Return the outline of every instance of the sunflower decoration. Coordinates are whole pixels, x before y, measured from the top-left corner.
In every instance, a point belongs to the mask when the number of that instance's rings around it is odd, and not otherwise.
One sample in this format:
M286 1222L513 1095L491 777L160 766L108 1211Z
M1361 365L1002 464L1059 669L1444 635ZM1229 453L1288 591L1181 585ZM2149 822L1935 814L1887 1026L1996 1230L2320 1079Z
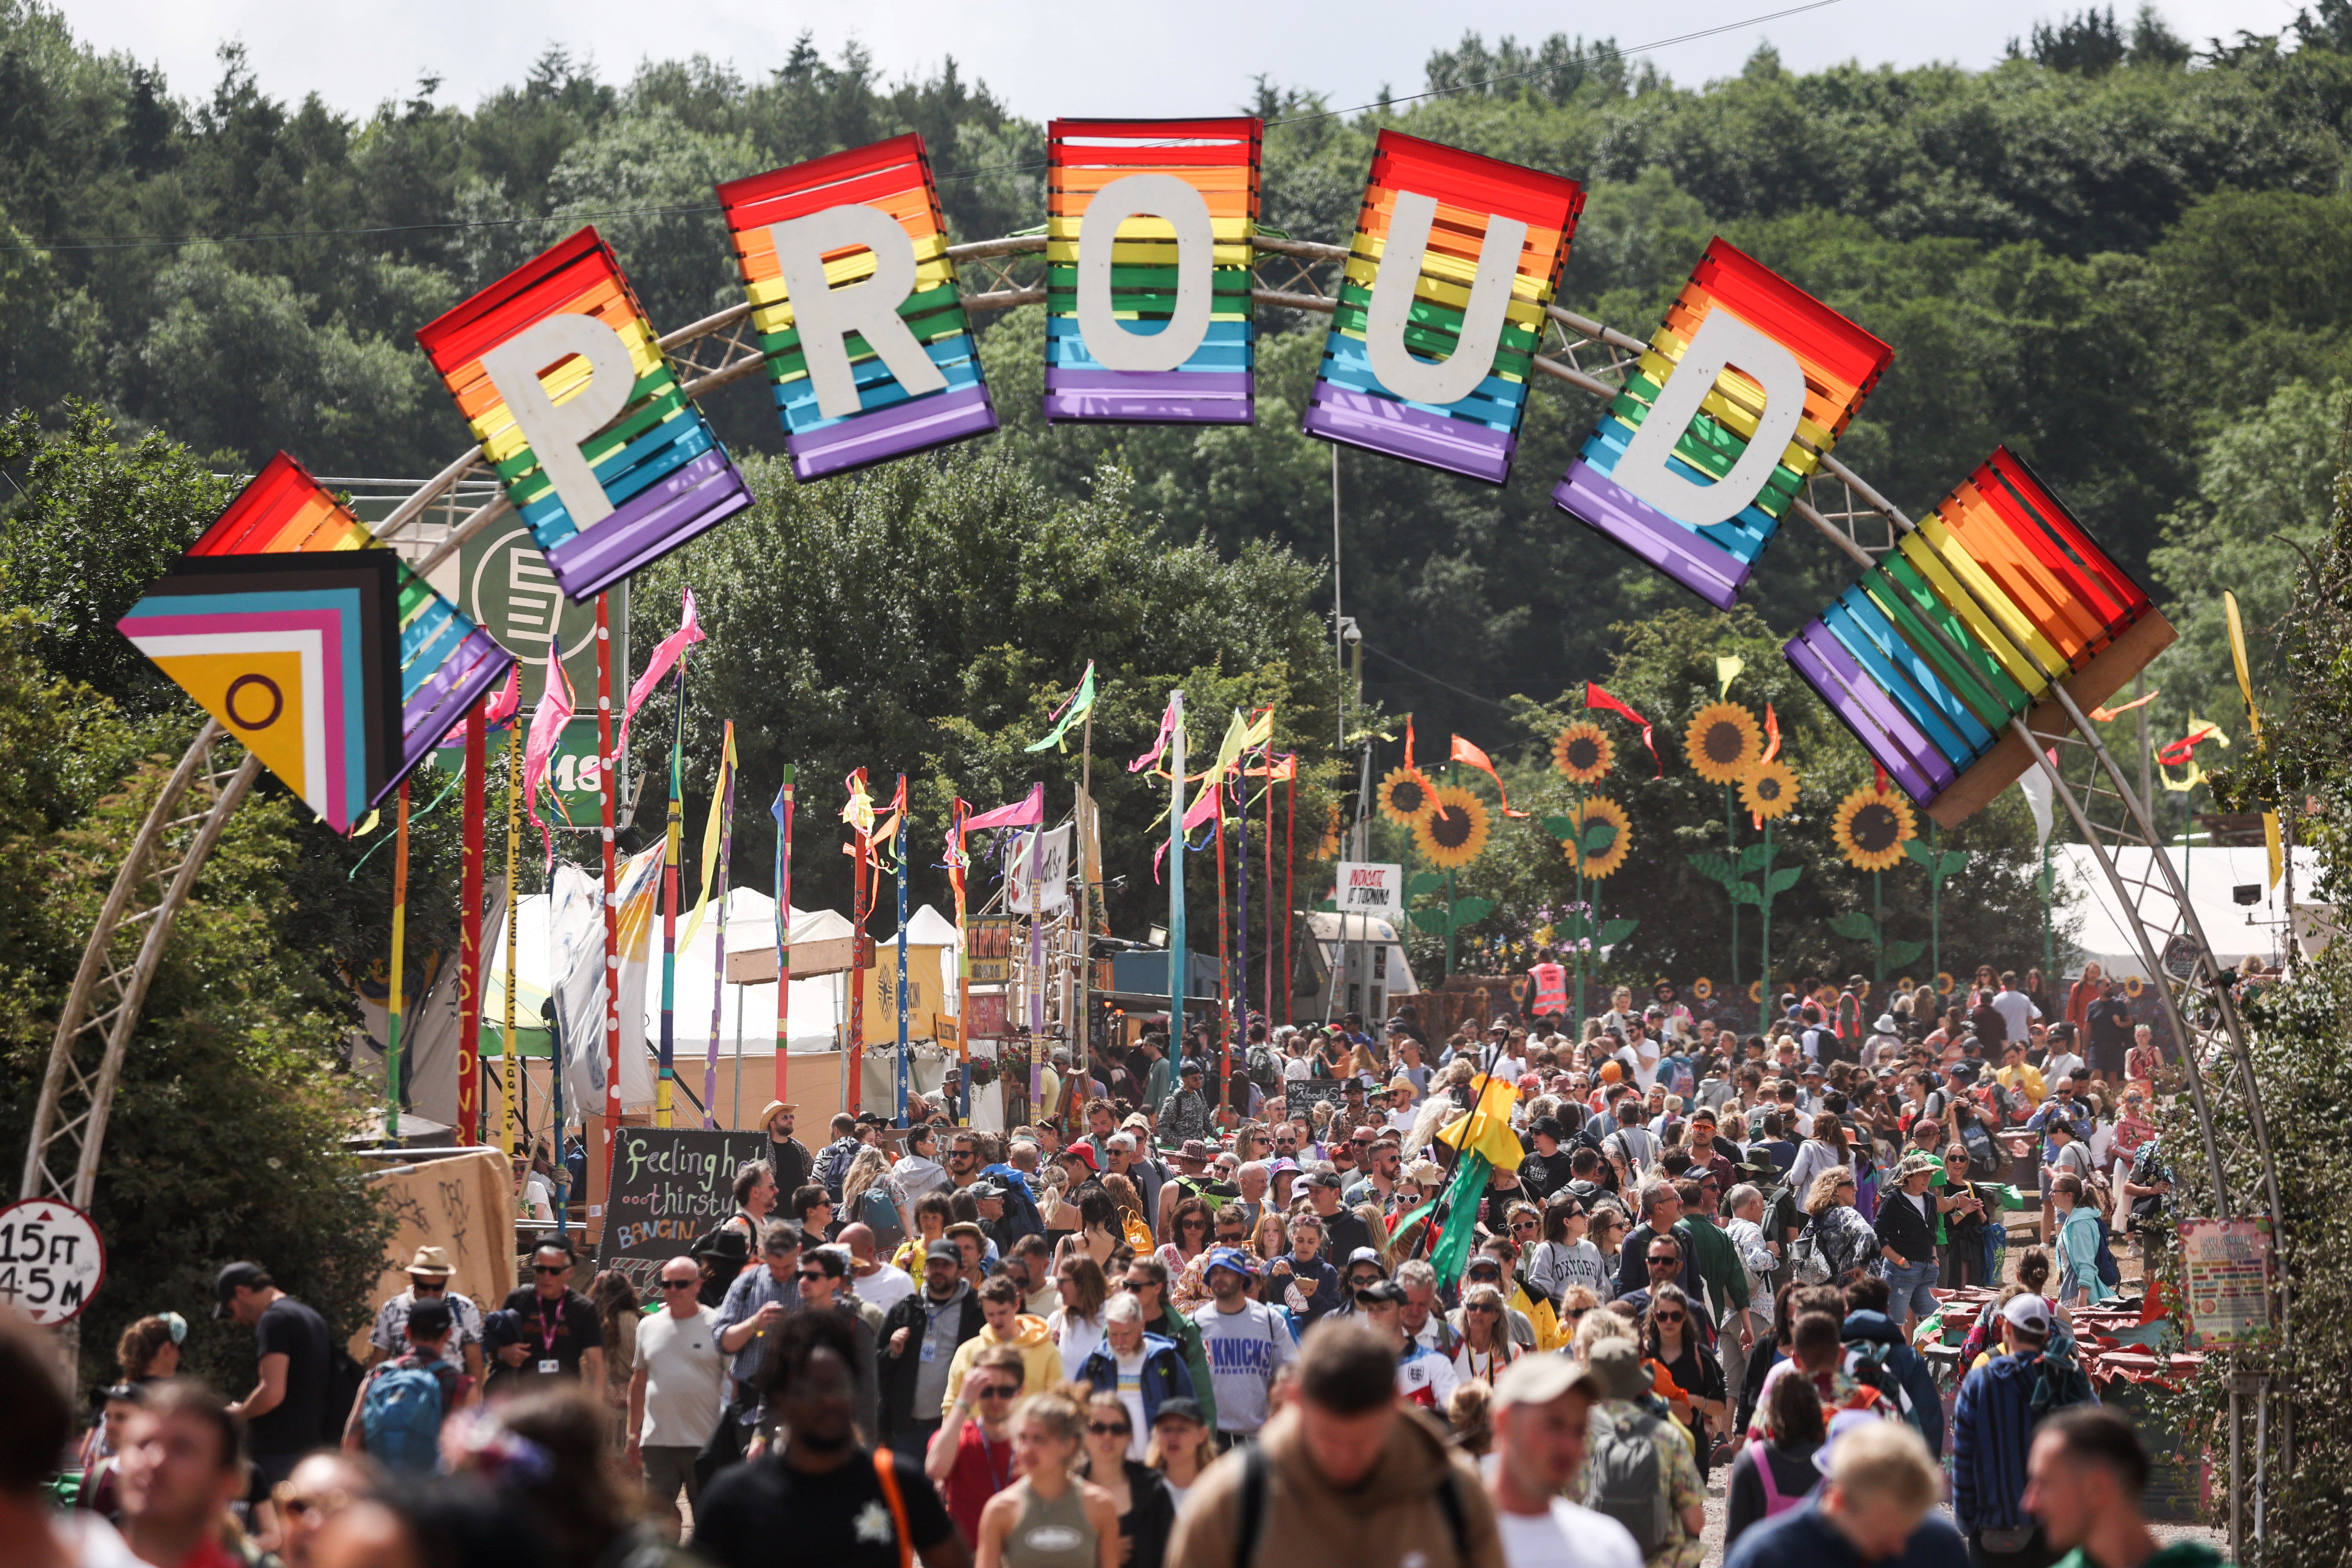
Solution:
M1755 765L1739 784L1739 801L1754 816L1769 821L1782 817L1794 808L1799 794L1798 781L1786 763L1776 759Z
M1597 795L1589 797L1568 814L1574 826L1574 837L1563 842L1563 851L1572 866L1581 862L1582 875L1598 879L1610 876L1623 864L1630 848L1630 821L1623 808L1611 797ZM1580 855L1593 827L1605 825L1611 830L1606 846Z
M1710 978L1703 976L1694 981L1692 990L1695 999L1703 1002L1710 1001L1714 994L1714 988Z
M1594 723L1580 721L1565 728L1553 742L1552 754L1556 769L1570 781L1582 785L1596 783L1609 773L1613 763L1613 745L1605 732Z
M1482 801L1467 790L1455 785L1443 785L1433 790L1431 807L1412 826L1415 843L1423 857L1440 869L1454 869L1476 858L1486 847L1489 832L1489 817Z
M1376 799L1381 814L1395 824L1409 828L1418 826L1434 808L1436 802L1434 788L1418 770L1401 765L1390 771L1381 781Z
M2141 975L2135 973L2126 977L2123 983L2123 987L2127 998L2137 1000L2142 994L2146 983Z
M1692 720L1684 738L1686 756L1695 771L1708 783L1729 785L1742 783L1762 758L1764 742L1756 717L1742 705L1721 701L1702 709Z
M1894 793L1865 786L1851 792L1837 806L1832 827L1832 841L1848 863L1857 869L1878 872L1898 866L1904 858L1903 843L1916 837L1916 820L1908 803Z
M1956 983L1954 976L1948 972L1939 971L1934 977L1933 982L1936 993L1940 996L1948 996L1954 992Z
M1748 1000L1752 1004L1761 1004L1763 997L1761 980L1751 982L1748 988Z

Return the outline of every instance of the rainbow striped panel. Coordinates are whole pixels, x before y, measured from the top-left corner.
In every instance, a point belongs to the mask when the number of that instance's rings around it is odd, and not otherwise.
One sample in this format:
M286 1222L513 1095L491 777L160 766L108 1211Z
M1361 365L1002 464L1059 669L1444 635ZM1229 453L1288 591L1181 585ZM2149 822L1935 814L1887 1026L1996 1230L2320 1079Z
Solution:
M2086 707L2105 700L2172 638L2147 593L2110 559L2023 461L2004 447L1998 450L1875 566L1785 645L1786 657L1878 761L1924 807L1954 799L1972 811L2020 773L2031 756L2009 728L2063 680Z
M1498 484L1507 479L1526 405L1532 359L1541 343L1545 306L1553 296L1585 194L1577 182L1383 130L1380 134L1333 321L1303 426L1309 434ZM1406 334L1407 345L1422 358L1442 359L1456 346L1489 217L1507 216L1528 225L1502 333L1488 375L1471 394L1444 406L1404 401L1381 384L1372 372L1365 342L1369 308L1400 191L1428 195L1439 204Z
M529 526L562 591L572 600L586 600L751 504L751 493L699 411L688 397L610 248L592 226L580 230L420 330L416 336L504 485L507 498ZM590 316L610 327L623 342L636 379L622 412L579 448L614 510L583 530L572 518L481 362L484 354L546 319L565 314ZM590 380L576 354L541 370L541 381L556 405L580 394Z
M181 559L118 624L118 628L340 834L407 775L476 702L495 689L515 660L509 653L415 574L288 455L275 457Z
M993 431L997 422L961 298L947 231L921 137L908 134L717 186L762 349L796 477L805 481ZM946 388L912 396L859 334L849 335L848 349L863 406L857 413L829 419L820 412L769 230L770 226L852 203L882 209L907 232L917 260L916 285L897 311L946 379ZM835 288L873 276L872 253L855 247L826 258L828 283Z
M1713 240L1627 384L1553 492L1556 504L1723 610L1736 601L1793 498L1875 384L1893 356L1891 347L1717 237ZM1749 505L1727 521L1693 528L1615 484L1609 477L1703 321L1713 310L1723 310L1789 350L1803 369L1807 391L1805 412L1783 458ZM1699 485L1720 479L1737 463L1764 411L1760 388L1735 369L1727 369L1678 442L1670 470Z
M1259 213L1263 121L1254 118L1201 120L1054 121L1049 125L1047 359L1045 411L1049 421L1248 424L1254 421L1255 325L1251 298L1254 237ZM1175 176L1198 190L1207 204L1215 241L1212 273L1214 296L1207 338L1181 366L1167 372L1108 370L1088 351L1076 315L1078 247L1084 214L1096 195L1114 180L1146 173ZM1122 223L1111 262L1115 313L1137 332L1168 322L1176 300L1177 245L1171 226L1162 218L1138 216Z

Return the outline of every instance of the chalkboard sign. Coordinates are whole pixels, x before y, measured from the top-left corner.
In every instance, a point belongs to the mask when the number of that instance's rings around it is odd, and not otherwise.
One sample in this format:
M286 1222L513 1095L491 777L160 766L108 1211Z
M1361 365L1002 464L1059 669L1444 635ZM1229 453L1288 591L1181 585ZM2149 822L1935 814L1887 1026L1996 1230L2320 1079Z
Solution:
M740 1165L768 1156L768 1141L763 1132L623 1127L618 1131L599 1268L621 1269L644 1297L665 1262L687 1252L691 1242L733 1213L731 1186Z
M1293 1119L1310 1117L1313 1107L1318 1103L1341 1101L1345 1079L1310 1079L1286 1082L1285 1089L1286 1116Z

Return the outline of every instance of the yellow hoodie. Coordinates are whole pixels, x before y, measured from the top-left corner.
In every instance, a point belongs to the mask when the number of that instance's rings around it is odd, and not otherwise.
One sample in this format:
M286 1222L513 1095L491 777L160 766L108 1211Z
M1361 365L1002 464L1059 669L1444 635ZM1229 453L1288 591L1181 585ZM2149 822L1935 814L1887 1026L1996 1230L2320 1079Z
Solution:
M950 1363L948 1383L941 1405L942 1417L954 1406L965 1377L981 1350L1007 1342L1020 1349L1024 1363L1024 1394L1058 1390L1066 1381L1060 1353L1044 1318L1024 1313L1015 1318L1014 1331L1009 1340L1000 1340L991 1327L984 1323L979 1333L958 1347Z

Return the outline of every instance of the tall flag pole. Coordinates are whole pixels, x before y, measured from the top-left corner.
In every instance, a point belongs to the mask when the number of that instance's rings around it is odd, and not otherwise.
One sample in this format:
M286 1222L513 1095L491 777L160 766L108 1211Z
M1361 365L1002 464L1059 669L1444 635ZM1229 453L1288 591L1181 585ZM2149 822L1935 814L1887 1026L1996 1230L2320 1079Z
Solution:
M866 926L870 908L867 878L874 819L864 767L854 770L847 779L849 799L842 816L853 831L853 924L849 991L849 1034L847 1065L850 1076L846 1108L853 1115L862 1110L865 984L862 975L872 967L867 952L870 940Z
M1091 706L1084 720L1078 817L1074 831L1078 878L1079 915L1077 953L1076 1061L1082 1082L1091 1076L1091 924L1093 913L1090 881L1099 873L1097 847L1093 842L1099 830L1091 789Z
M615 839L616 792L614 762L613 688L608 595L601 593L596 595L597 712L598 770L600 785L605 994L604 1055L606 1074L603 1155L609 1173L615 1130L621 1115L621 1041L619 1006L618 911ZM562 1128L555 1129L560 1156Z
M666 814L663 868L663 956L658 1070L656 1104L656 1126L667 1127L673 1124L677 919L680 897L680 866L683 817L683 720L686 710L687 659L681 653L675 679L676 708L669 759L668 798Z
M970 1064L971 1013L969 1005L971 967L966 924L966 869L963 844L969 805L959 797L950 805L951 828L947 840L947 866L953 904L958 958L957 990L957 1034L960 1103L956 1115L957 1125L970 1125L971 1094Z
M1270 1031L1275 1018L1276 995L1274 978L1276 948L1275 932L1276 909L1274 895L1274 811L1276 775L1275 755L1270 733L1263 753L1265 772L1265 795L1264 913L1263 921L1268 929L1265 954L1265 982L1261 994Z
M1040 1116L1043 1098L1045 996L1043 980L1044 954L1041 886L1045 823L1043 814L1032 830L1031 864L1026 884L1029 902L1027 984L1029 1023L1029 1073L1027 1100L1032 1122Z
M482 995L482 905L485 846L487 696L468 710L465 721L460 923L459 1041L456 1142L462 1146L476 1143L480 1107L480 1031Z
M396 813L392 924L392 940L387 1008L386 1102L384 1131L387 1141L399 1139L400 1093L405 909L408 879L410 784L404 778L399 787Z
M517 1147L519 1078L523 1058L516 1038L516 1002L520 922L519 871L523 726L519 717L509 730L508 751L507 817L507 884L506 980L503 1002L501 1056L501 1091L502 1111L500 1142L503 1152L511 1157Z
M908 893L907 782L905 773L898 774L897 786L896 877L898 930L896 943L897 984L897 1046L894 1120L900 1128L908 1125L909 1021L908 955Z
M1227 883L1225 837L1226 823L1225 805L1226 779L1222 765L1211 769L1215 775L1204 786L1214 791L1214 822L1218 896L1219 1005L1216 1042L1218 1053L1218 1105L1221 1112L1229 1108L1229 1088L1234 994L1230 931L1230 903Z
M1286 795L1285 890L1283 907L1283 1017L1286 1024L1293 1023L1293 996L1296 987L1292 939L1296 920L1295 885L1296 799L1297 760L1294 753Z
M714 946L712 1016L707 1047L703 1100L706 1127L716 1130L719 1125L716 1113L716 1091L723 1009L729 886L736 768L733 726L730 719L724 725L719 779L714 794L713 824L718 833L715 881L718 901ZM709 833L705 834L706 887L712 875L707 868L711 850Z
M773 878L775 908L774 925L778 966L773 1096L788 1102L788 1039L790 967L790 875L792 830L794 804L794 768L788 764L782 769L782 783L770 811L777 825Z
M1168 1047L1171 1061L1180 1062L1184 1032L1184 1002L1187 976L1184 886L1184 784L1186 769L1186 736L1183 726L1183 694L1180 688L1171 695L1171 803L1169 816L1170 828L1168 887L1170 899L1169 931L1171 1017Z

